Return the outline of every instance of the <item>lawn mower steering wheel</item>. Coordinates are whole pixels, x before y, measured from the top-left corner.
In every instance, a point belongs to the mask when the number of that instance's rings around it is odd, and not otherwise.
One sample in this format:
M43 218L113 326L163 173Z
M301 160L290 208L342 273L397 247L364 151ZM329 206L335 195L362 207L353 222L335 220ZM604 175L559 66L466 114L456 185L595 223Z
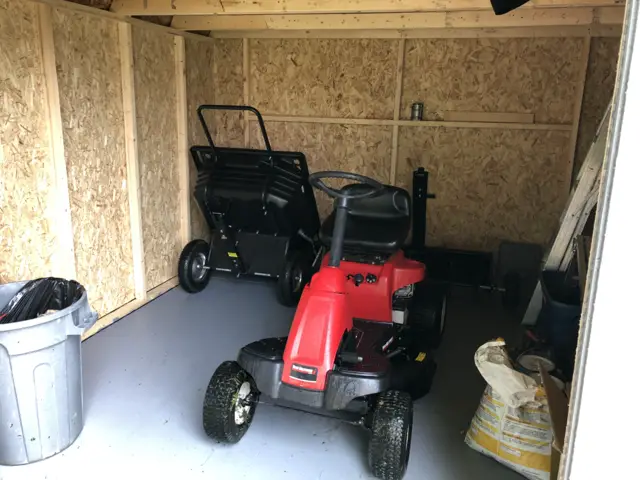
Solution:
M365 176L349 172L335 171L322 171L314 173L309 176L309 181L312 186L324 192L331 197L346 200L350 200L361 199L371 197L377 194L384 189L384 185L376 180ZM360 184L366 185L370 188L362 193L350 193L327 186L322 179L337 179L350 180Z

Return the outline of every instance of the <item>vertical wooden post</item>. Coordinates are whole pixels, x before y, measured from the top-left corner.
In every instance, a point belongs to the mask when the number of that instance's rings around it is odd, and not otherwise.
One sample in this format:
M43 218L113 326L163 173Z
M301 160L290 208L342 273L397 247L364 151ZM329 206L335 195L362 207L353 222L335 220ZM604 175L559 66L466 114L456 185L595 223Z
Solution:
M244 105L249 105L250 103L250 40L247 38L243 38L243 99ZM250 143L250 133L249 112L244 112L244 139L245 147L248 148Z
M176 96L177 113L178 159L180 194L180 228L182 245L186 245L191 240L190 191L189 149L187 135L188 127L186 83L185 44L184 37L178 36L174 36L175 54Z
M136 300L146 300L147 290L143 240L139 166L137 144L137 129L135 99L135 87L132 36L132 28L130 24L122 22L118 24L119 30L119 43L121 66L123 106L124 115L125 143L130 220L132 247L134 284Z
M396 73L396 84L394 110L394 121L398 121L400 117L404 63L405 40L404 38L399 40L398 55ZM392 128L392 150L390 170L389 181L393 186L396 182L397 170L398 142L399 132L399 127L396 123Z
M579 82L576 89L576 95L574 101L574 106L572 122L572 128L569 146L569 150L567 162L567 190L566 195L568 196L571 190L574 177L575 160L576 154L577 138L578 138L584 91L588 67L591 41L591 36L586 36L584 40L580 62L580 73Z
M56 205L55 228L58 244L58 249L55 255L52 274L70 279L76 278L76 270L73 231L63 133L59 91L56 66L52 19L52 8L43 4L38 4L38 14L44 73L46 86L46 116L48 120L52 159L55 178L55 197Z

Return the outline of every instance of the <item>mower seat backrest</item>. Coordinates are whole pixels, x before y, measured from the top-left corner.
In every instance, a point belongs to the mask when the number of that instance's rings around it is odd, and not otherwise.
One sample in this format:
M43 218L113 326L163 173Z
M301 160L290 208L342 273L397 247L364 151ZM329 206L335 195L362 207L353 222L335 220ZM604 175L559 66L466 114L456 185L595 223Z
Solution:
M259 232L265 234L290 236L301 230L309 236L313 237L319 229L319 221L315 199L308 181L308 170L305 157L302 153L280 152L270 152L258 150L227 148L216 148L215 152L209 147L196 146L191 149L192 156L199 173L195 195L210 226L214 229L213 214L224 215L225 224L236 230Z
M406 190L394 186L386 185L380 193L372 197L353 200L349 202L349 216L354 217L358 217L384 219L395 219L410 218L411 213L410 208L410 196ZM352 193L366 192L370 187L361 184L354 184L343 187L343 190Z
M348 206L347 223L345 231L344 244L345 249L355 251L377 253L392 253L401 248L408 235L411 222L411 200L408 192L402 188L386 185L380 193L372 197L354 200L350 200ZM320 232L320 238L325 245L330 246L335 222L335 211L323 222ZM354 193L364 192L371 187L360 184L346 185L342 190Z

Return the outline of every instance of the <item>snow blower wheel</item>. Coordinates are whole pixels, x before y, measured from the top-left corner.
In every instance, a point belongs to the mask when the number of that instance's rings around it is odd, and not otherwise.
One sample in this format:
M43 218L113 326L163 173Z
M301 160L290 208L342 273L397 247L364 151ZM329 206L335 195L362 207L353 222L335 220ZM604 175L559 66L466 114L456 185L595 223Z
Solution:
M296 251L286 260L281 273L278 278L277 291L277 298L280 303L285 306L293 306L297 305L305 285L310 280L311 266L311 262L304 253L303 251Z
M241 368L237 362L227 361L220 365L210 380L205 396L203 408L203 427L208 436L222 443L231 444L237 443L247 431L252 421L256 407L259 393L253 380L247 372Z
M185 246L180 256L178 270L179 281L182 288L189 293L196 293L201 291L205 288L209 281L209 275L210 271L207 265L207 260L209 252L209 246L207 242L203 240L193 240Z
M384 480L398 480L402 479L406 471L409 459L413 416L412 400L408 393L394 390L390 390L383 393L379 396L373 413L372 428L372 436L369 443L368 458L370 467L375 477Z

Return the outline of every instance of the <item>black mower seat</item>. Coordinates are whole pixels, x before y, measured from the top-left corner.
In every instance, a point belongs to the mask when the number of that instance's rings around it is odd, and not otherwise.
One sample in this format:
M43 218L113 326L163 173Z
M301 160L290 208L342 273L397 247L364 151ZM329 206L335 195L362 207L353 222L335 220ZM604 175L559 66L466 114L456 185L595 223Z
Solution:
M410 195L405 189L387 185L380 194L373 197L351 201L347 219L344 243L345 248L350 249L392 253L401 248L409 233L411 218ZM322 224L320 232L321 241L329 247L331 241L334 227L335 215L335 210ZM369 187L359 184L351 184L342 189L350 191L360 191Z

